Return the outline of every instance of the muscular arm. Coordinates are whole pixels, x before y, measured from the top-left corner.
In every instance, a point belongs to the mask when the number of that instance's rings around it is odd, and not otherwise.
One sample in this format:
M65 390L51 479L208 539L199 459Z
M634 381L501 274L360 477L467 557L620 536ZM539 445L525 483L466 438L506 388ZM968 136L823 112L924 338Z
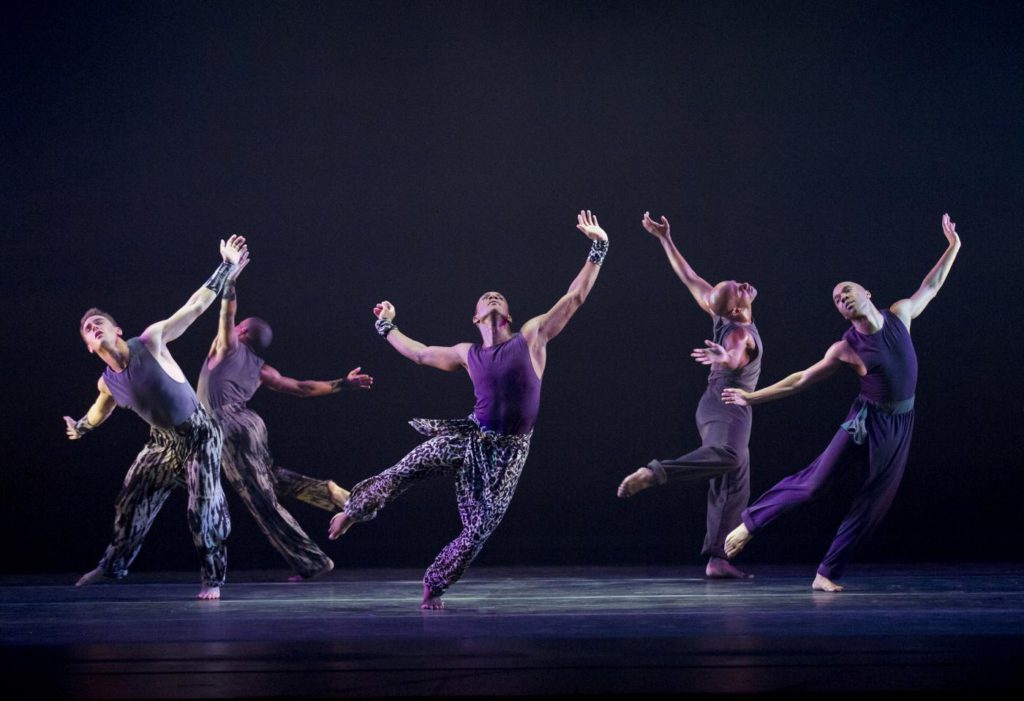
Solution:
M260 371L260 379L262 384L272 390L304 398L309 397L322 396L339 392L345 389L369 389L372 385L372 377L359 373L361 368L355 368L346 377L327 381L317 380L299 380L285 376L265 362Z
M63 417L66 424L66 432L69 439L76 440L82 437L86 433L102 424L112 413L116 407L116 403L101 377L98 383L99 395L82 419L77 421L68 416Z
M701 309L711 314L707 299L713 288L709 283L697 274L675 245L672 239L670 231L670 225L666 217L660 217L660 223L650 218L649 212L645 212L642 224L645 229L659 240L673 270L689 291Z
M248 256L243 237L233 235L227 242L221 241L222 264L206 284L195 292L184 305L168 318L151 325L139 336L151 351L180 337L187 329L215 300L227 278L247 262Z
M900 318L909 329L911 320L920 315L937 293L944 283L960 249L960 239L955 229L955 223L951 221L948 214L944 214L942 220L943 232L948 242L948 247L935 265L924 279L917 291L909 298L898 301L891 306L890 310Z
M239 343L235 328L235 324L237 309L237 298L234 279L229 278L224 287L218 325L218 332L215 344L215 350L233 350Z
M724 403L744 406L764 403L787 397L802 391L811 385L821 381L834 374L847 360L849 350L844 340L831 345L822 360L804 370L792 374L777 383L753 392L748 392L739 388L728 388L723 390L722 399Z
M526 322L520 331L530 344L543 346L562 331L572 317L585 301L595 283L601 268L600 264L593 261L589 257L566 292L549 311ZM579 213L577 227L593 241L607 242L607 235L598 223L597 218L588 211Z
M746 366L750 361L750 352L755 346L754 339L746 329L736 328L725 336L724 345L717 344L710 340L705 340L706 348L694 349L690 355L703 365L719 364L731 370L735 370Z
M386 334L386 339L390 345L407 358L420 365L425 365L447 371L453 371L466 366L468 353L471 344L464 343L449 347L443 346L428 346L407 336L392 324L396 316L396 309L391 303L385 300L375 305L373 312L379 323L387 322L391 323L391 328Z

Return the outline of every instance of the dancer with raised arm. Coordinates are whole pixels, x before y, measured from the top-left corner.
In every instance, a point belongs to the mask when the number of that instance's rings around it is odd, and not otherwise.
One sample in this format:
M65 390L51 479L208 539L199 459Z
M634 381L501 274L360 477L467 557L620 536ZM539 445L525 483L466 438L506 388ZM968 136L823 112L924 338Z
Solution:
M763 346L752 316L752 304L758 292L752 285L731 280L712 286L696 273L674 244L667 217L655 222L645 211L642 226L661 243L671 266L697 303L713 319L713 340L705 340L705 348L697 348L690 354L700 363L711 366L707 388L697 405L696 420L702 446L675 459L653 460L626 477L618 487L618 497L627 498L650 487L677 481L708 481L706 529L702 555L707 558L706 575L712 578L747 578L751 576L739 570L727 560L724 545L726 536L740 521L740 514L749 501L750 460L748 446L751 428L751 410L747 407L724 404L721 399L723 389L733 387L754 390L760 373Z
M300 581L331 571L335 564L308 536L295 519L279 502L279 497L289 496L329 511L336 511L344 506L349 493L332 481L312 478L275 466L269 450L266 426L259 415L247 407L246 403L261 386L299 397L323 396L346 390L369 390L373 380L356 367L345 377L327 381L299 380L284 376L264 361L261 355L271 343L272 328L262 319L250 316L236 325L237 299L234 275L226 283L222 300L218 332L202 368L197 387L199 399L212 414L224 433L223 472L228 481L240 496L268 540L295 572L289 581Z
M248 253L244 237L234 236L220 243L222 262L207 282L173 315L146 328L140 336L125 340L114 318L98 308L88 309L80 323L80 333L90 353L97 354L107 367L98 382L99 396L85 416L77 421L65 415L67 437L75 441L104 422L118 405L133 410L150 425L150 438L128 471L116 501L113 537L97 567L80 578L76 586L88 585L104 577L125 578L157 513L174 487L185 487L188 492L187 521L200 558L202 586L197 598L218 600L226 572L226 548L224 542L230 531L230 519L220 481L222 436L166 345L179 337L215 300L227 279L247 264Z
M730 558L736 556L754 535L784 513L805 502L813 501L842 472L853 469L864 470L866 477L812 582L812 589L838 593L844 588L836 583L855 553L882 521L895 496L907 462L914 421L914 399L917 376L917 355L910 336L911 321L919 316L941 288L962 246L954 224L945 213L941 225L949 246L912 296L898 301L885 310L876 309L869 292L856 282L841 282L833 289L833 302L840 314L852 324L841 340L830 347L821 361L772 385L755 392L734 388L723 390L723 402L744 407L790 396L848 366L860 377L860 393L826 450L807 468L779 482L742 513L743 522L726 537L726 552Z
M463 528L459 536L442 550L424 575L422 609L443 609L442 594L462 575L502 519L510 503L527 456L538 411L542 378L546 363L548 342L559 334L586 299L597 278L608 247L608 238L591 211L580 211L577 226L592 242L586 263L569 288L548 312L529 320L514 334L507 300L499 292L485 292L476 303L473 321L481 335L482 343L462 343L452 346L427 346L408 337L395 326L396 309L388 300L375 305L376 329L398 352L417 363L448 371L466 369L473 384L476 401L472 415L463 420L413 420L412 427L431 438L414 449L393 467L354 486L344 510L332 518L328 536L336 540L355 523L372 519L378 511L415 482L432 476L455 475L458 505Z

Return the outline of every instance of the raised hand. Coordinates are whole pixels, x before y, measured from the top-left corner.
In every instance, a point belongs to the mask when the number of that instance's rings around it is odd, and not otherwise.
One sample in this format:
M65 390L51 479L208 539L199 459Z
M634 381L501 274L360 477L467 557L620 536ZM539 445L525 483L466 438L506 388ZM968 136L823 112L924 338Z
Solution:
M361 367L356 367L348 373L342 382L342 387L349 389L357 389L368 390L372 387L373 379L371 376L361 373Z
M592 240L608 241L608 234L603 230L599 224L596 216L589 210L581 210L578 216L578 221L577 228Z
M76 440L81 438L83 434L76 427L77 422L69 416L63 416L66 423L66 434L70 440Z
M373 313L377 319L383 319L385 318L393 321L396 316L396 309L391 303L385 300L374 306Z
M695 348L691 353L691 357L695 358L698 362L704 365L710 365L714 363L726 362L729 358L726 349L722 346L710 340L705 340L705 344L706 348Z
M742 406L750 406L748 399L750 393L738 388L725 388L722 393L721 398L723 403L728 404Z
M942 224L943 232L948 241L951 246L960 246L960 238L955 229L955 222L952 222L947 212L942 218Z
M660 222L653 220L650 216L649 212L645 212L642 221L642 227L658 239L662 239L669 236L670 232L670 224L665 216L660 216Z
M224 261L233 264L238 264L242 255L247 249L244 236L232 235L225 243L224 239L220 241L220 251Z
M249 264L250 260L248 249L245 249L240 256L237 265L227 278L230 282L234 283L237 279L244 268Z

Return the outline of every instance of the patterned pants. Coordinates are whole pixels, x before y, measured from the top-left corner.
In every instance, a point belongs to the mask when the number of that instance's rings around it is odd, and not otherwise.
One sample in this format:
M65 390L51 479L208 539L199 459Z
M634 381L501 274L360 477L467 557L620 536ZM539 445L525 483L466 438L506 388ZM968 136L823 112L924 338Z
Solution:
M483 431L474 418L461 420L433 420L417 419L409 423L419 432L432 437L414 449L397 464L377 475L354 486L344 511L356 521L373 519L379 510L416 482L434 476L455 475L458 507L463 528L460 534L439 553L424 575L424 584L432 596L440 596L459 579L501 521L510 503L527 457L532 434L504 435Z
M270 543L282 556L293 570L303 577L311 577L328 566L329 558L308 536L294 518L278 501L279 496L292 496L318 507L333 511L337 508L331 500L326 481L309 478L281 468L274 468L268 445L267 429L261 417L243 404L233 404L216 409L214 415L224 433L223 474L242 499Z
M227 559L224 541L230 533L230 519L220 480L222 433L206 412L200 407L188 420L172 429L151 427L150 438L128 471L116 501L113 537L98 565L107 577L121 578L127 575L129 566L139 552L144 538L164 502L175 487L185 487L188 492L187 521L200 558L203 585L211 587L220 586L225 581Z

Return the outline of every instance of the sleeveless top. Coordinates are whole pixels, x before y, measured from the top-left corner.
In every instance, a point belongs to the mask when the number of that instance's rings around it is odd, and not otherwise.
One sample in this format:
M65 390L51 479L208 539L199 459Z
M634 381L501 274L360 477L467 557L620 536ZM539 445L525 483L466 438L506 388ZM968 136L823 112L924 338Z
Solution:
M912 398L915 392L918 366L916 354L909 331L900 318L888 310L880 310L885 323L878 332L871 334L862 334L852 327L844 333L843 338L867 367L867 374L860 378L861 396L878 404L897 402Z
M526 434L533 430L539 410L541 380L537 375L531 360L528 346L522 334L517 333L507 341L488 347L478 343L473 345L468 354L468 367L476 399L473 414L484 429L502 434Z
M207 409L214 410L226 405L247 402L261 386L260 372L265 361L254 352L245 344L240 342L234 349L229 351L213 369L209 369L209 357L204 361L197 386L198 398Z
M720 364L712 364L708 379L708 385L718 388L734 387L749 391L754 391L760 374L763 348L759 333L754 323L744 324L727 319L714 314L713 321L713 341L721 345L728 334L735 329L740 328L744 329L752 336L755 346L751 353L752 357L746 365L738 369L733 370L725 367Z
M103 372L103 379L118 405L132 410L153 427L169 429L185 422L200 406L195 392L188 382L178 382L169 376L138 336L126 341L129 349L128 365L122 372L115 372L110 366Z

